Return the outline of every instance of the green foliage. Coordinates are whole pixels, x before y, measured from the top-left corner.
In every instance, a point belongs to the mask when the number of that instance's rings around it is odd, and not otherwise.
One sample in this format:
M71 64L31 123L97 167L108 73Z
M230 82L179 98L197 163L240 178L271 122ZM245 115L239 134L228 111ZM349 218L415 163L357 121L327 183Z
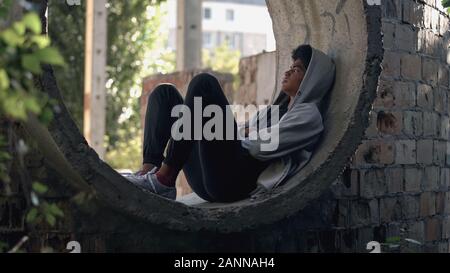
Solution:
M48 187L47 186L37 182L36 182L32 184L32 188L36 193L40 194L44 194L48 191Z
M61 54L67 62L67 66L65 69L58 67L54 68L56 80L65 104L77 126L82 130L83 126L83 110L84 88L85 28L85 15L86 1L80 1L80 6L75 5L71 6L63 1L54 1L49 1L48 32L54 46L60 49Z
M236 75L239 73L239 62L241 55L240 51L236 50L231 50L227 43L223 43L218 47L214 48L213 51L204 48L202 58L203 66L209 68L213 69L215 71L226 73L230 73Z
M386 239L386 244L396 244L401 243L399 242L403 239L402 238L398 236L396 237L391 237Z
M9 245L7 243L0 241L0 253L4 253L9 249Z
M406 229L402 228L401 227L399 236L397 236L386 238L385 243L381 244L384 248L383 252L394 253L398 252L405 253L415 253L422 252L421 247L422 249L422 243L418 241L413 239L407 238L407 234Z
M213 49L214 50L203 49L202 54L202 60L204 68L211 68L212 70L224 73L229 73L233 74L234 82L234 88L237 89L239 85L239 63L241 55L240 51L231 49L225 41L220 46Z
M23 16L21 20L13 23L10 27L0 32L0 115L8 117L15 120L22 121L26 120L28 114L31 113L38 115L41 121L47 123L51 117L49 106L51 106L51 102L48 97L37 91L34 83L33 74L38 74L42 73L41 64L64 65L64 60L56 48L50 46L50 41L45 35L41 35L41 24L38 16L35 12L30 12Z
M63 218L64 214L62 210L54 203L49 203L46 201L40 203L39 197L47 193L48 191L48 187L40 183L36 182L32 184L33 193L32 191L32 201L34 206L29 210L26 216L26 222L30 224L42 224L44 221L52 227L56 225L57 218Z
M57 49L51 46L50 39L42 34L40 17L34 12L28 12L19 20L14 22L0 33L0 117L8 119L13 122L27 121L29 114L36 114L41 122L47 123L51 120L53 101L36 89L34 76L42 73L41 65L47 64L64 67L65 63L63 58ZM64 216L62 212L56 205L45 202L39 202L38 196L46 193L49 189L44 185L36 182L32 184L31 198L34 206L27 214L26 219L29 223L44 219L52 226L56 223L56 218ZM11 157L6 151L6 141L3 136L0 137L0 179L7 185L10 180L6 163ZM6 5L0 7L0 16L6 14L11 2L5 0ZM18 162L23 162L23 158L26 148L18 154Z
M6 17L8 14L8 12L13 2L13 0L4 0L0 2L0 18L6 18Z
M141 78L159 72L170 72L174 67L174 54L159 50L164 47L168 35L161 32L162 17L167 12L155 1L151 2L138 0L122 1L109 1L108 16L108 60L107 71L108 75L107 90L107 153L117 154L114 150L129 144L129 140L137 137L135 128L141 128L140 107L139 99L142 87ZM141 164L142 157L140 152L127 156L120 150L119 156L126 156L136 164ZM135 150L142 145L139 142L139 146L128 150ZM112 159L111 154L106 157ZM167 62L163 59L170 60Z
M0 134L0 181L3 181L5 185L4 186L6 190L7 195L9 190L10 176L9 178L8 173L7 162L11 161L11 157L10 155L7 151L7 143L4 136Z
M450 15L450 0L442 0L442 5L446 8L448 8L447 11Z
M157 73L169 73L175 69L175 56L173 52L163 50L168 39L168 34L162 32L161 26L163 17L167 12L164 5L160 6L160 1L150 1L132 0L128 1L110 0L108 4L108 22L107 81L106 85L107 91L106 144L106 159L110 165L119 168L138 166L142 163L141 143L137 141L136 132L141 126L139 98L141 94L141 79L146 76ZM64 101L80 129L83 124L84 56L85 22L85 3L81 2L82 6L69 6L60 1L51 1L49 8L49 33L54 43L62 50L62 54L68 62L68 69L64 71L54 70L61 90ZM126 148L131 143L138 146Z
M142 149L141 151L142 141L141 136L142 132L139 128L131 127L128 130L124 129L119 129L118 134L119 138L123 138L126 134L131 134L134 136L126 141L120 141L116 143L116 148L109 151L106 155L105 159L113 169L122 169L137 170L141 166L142 162Z

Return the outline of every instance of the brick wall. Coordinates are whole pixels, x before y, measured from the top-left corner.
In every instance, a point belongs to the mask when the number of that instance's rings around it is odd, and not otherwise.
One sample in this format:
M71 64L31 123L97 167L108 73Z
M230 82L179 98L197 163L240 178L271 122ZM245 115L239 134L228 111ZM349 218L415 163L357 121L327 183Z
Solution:
M239 72L240 84L238 89L235 93L234 100L234 104L245 105L268 105L271 101L273 93L275 89L276 73L276 56L275 52L268 52L246 57L241 59L239 65Z
M437 252L449 252L450 218L450 187L449 89L449 18L445 14L439 1L383 0L383 24L385 54L378 92L378 96L373 106L370 126L367 130L363 141L341 179L335 182L332 190L335 200L331 207L336 210L336 220L333 224L335 231L345 230L349 237L346 244L335 245L337 251L364 251L365 245L359 241L378 240L382 242L388 237L403 236L423 243L422 251Z

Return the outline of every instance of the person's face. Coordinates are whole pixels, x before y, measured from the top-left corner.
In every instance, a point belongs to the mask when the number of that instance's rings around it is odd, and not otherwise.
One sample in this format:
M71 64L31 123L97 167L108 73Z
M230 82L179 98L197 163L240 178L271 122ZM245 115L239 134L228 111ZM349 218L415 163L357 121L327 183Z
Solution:
M300 59L294 60L289 70L284 73L284 75L282 83L282 89L285 93L291 97L295 97L296 96L299 89L301 83L305 75L306 71L305 67Z

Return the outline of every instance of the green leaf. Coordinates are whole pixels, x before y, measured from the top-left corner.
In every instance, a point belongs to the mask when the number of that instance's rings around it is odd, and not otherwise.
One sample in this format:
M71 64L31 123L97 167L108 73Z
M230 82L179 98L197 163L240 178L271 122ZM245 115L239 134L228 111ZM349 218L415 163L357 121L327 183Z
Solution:
M34 97L29 97L24 100L24 101L26 109L32 112L33 113L38 114L41 112L41 108L36 98Z
M386 239L386 243L389 244L399 243L401 240L401 238L399 237L391 237Z
M47 36L41 35L36 35L31 38L31 42L32 42L38 45L39 48L44 48L50 45L50 40Z
M4 243L6 242L0 241L0 253L2 253L9 248L8 244Z
M52 47L49 47L38 50L36 53L35 52L37 59L44 63L55 65L63 65L65 64L64 60L62 56L56 48Z
M37 208L32 208L28 213L26 217L26 222L29 223L33 223L36 219L38 212Z
M443 0L442 3L444 7L450 7L450 0Z
M9 78L5 70L4 69L0 69L0 90L4 90L8 88L10 83L9 82Z
M13 0L2 0L0 6L0 18L2 18L4 19L8 17L8 14L11 7L12 1Z
M42 72L39 60L35 55L30 54L26 54L22 56L22 67L36 74L40 74Z
M55 225L56 221L56 220L55 216L49 213L45 215L45 218L48 224L53 227Z
M38 182L34 182L32 185L32 189L39 194L43 194L47 192L48 191L48 187L47 186L43 184Z
M17 96L12 95L3 100L3 107L6 114L9 115L14 118L22 120L26 120L27 117L25 109L23 103L19 100Z
M13 27L17 34L22 35L26 34L25 33L26 27L24 23L22 22L15 22L13 25Z
M0 18L5 18L8 14L8 10L4 7L0 7Z
M25 15L22 20L26 27L36 34L41 34L42 30L41 22L39 16L34 12L32 12Z
M0 160L11 160L12 158L10 154L8 152L0 151Z
M24 43L25 39L25 38L19 35L14 31L11 29L7 29L1 33L1 37L7 45L14 47L19 46L20 46Z
M46 125L48 125L50 123L54 116L52 110L47 107L45 108L44 108L38 118L40 122Z
M49 207L49 210L53 215L61 217L64 217L64 214L62 210L55 204L51 204Z
M2 6L7 10L8 10L10 9L13 2L13 0L3 0L2 2Z

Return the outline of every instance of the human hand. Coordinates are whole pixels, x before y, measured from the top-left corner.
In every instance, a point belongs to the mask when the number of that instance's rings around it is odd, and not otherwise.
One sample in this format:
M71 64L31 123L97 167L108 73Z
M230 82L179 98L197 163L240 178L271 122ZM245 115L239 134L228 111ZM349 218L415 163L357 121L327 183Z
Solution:
M146 163L142 165L141 170L139 170L137 174L140 175L144 175L148 173L149 172L154 169L155 165Z

